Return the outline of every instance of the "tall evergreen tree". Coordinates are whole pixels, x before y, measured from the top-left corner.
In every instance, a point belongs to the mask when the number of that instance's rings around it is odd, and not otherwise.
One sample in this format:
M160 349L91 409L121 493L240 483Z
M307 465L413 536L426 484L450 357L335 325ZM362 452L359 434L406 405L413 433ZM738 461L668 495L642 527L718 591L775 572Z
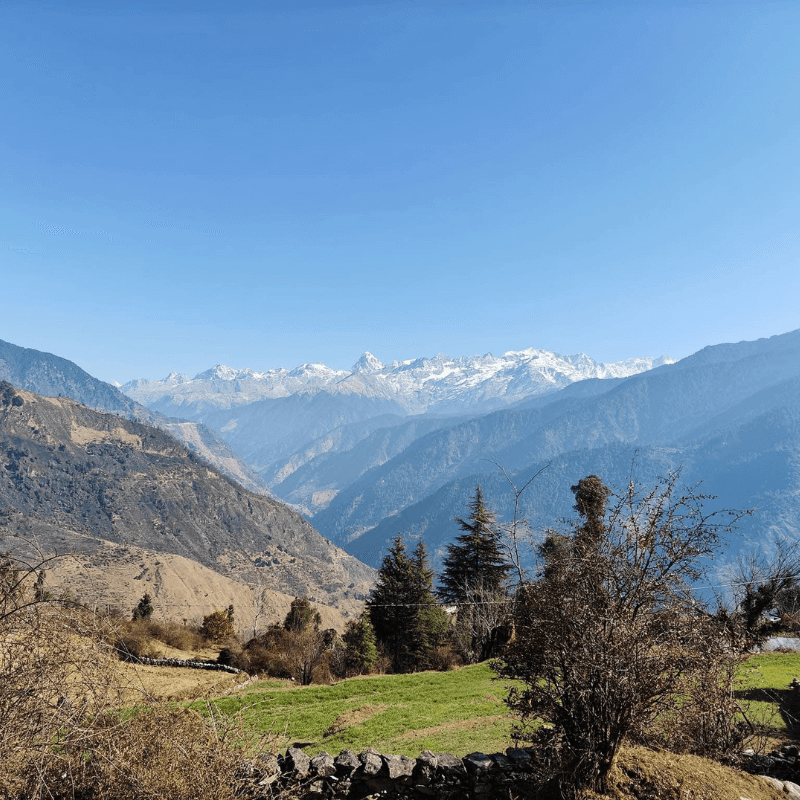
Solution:
M457 604L475 599L476 592L490 596L503 592L511 566L503 552L495 524L495 517L485 504L481 487L477 485L474 497L468 506L470 511L468 519L455 518L463 533L457 537L454 543L448 546L438 592L439 597L446 602Z
M433 593L433 571L429 568L427 553L424 545L421 541L410 557L402 537L398 534L379 568L377 583L367 604L376 638L382 648L391 658L393 671L405 672L428 667L432 650L442 642L444 613L438 606Z
M496 633L506 620L508 614L506 584L511 565L502 551L493 513L486 506L480 486L476 486L475 496L469 504L470 513L467 520L455 518L463 532L448 548L438 594L441 599L457 606L455 640L462 657L468 662L483 660L497 654L499 643Z
M348 624L342 639L345 648L344 657L344 665L348 674L367 674L373 669L377 661L378 656L374 631L369 615L365 612L356 620L351 620Z

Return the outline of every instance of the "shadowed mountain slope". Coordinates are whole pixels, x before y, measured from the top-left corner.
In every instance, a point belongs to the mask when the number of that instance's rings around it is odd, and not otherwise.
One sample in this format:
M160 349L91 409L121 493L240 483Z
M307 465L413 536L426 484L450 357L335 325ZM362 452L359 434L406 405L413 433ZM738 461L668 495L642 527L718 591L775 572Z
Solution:
M548 525L560 517L571 517L569 486L591 471L613 484L624 486L634 468L634 476L645 482L682 465L687 482L704 480L704 489L720 496L719 503L732 508L756 508L756 513L741 526L748 537L800 534L800 506L798 408L800 401L800 331L769 339L707 348L681 362L611 383L605 392L598 383L584 391L578 383L554 395L427 434L384 464L369 471L335 497L328 507L312 519L321 531L370 563L377 563L388 541L399 531L423 537L435 551L454 536L453 517L462 513L476 483L482 483L487 498L501 515L509 513L509 486L492 461L506 468L521 483L549 462L550 466L526 495L525 511L535 525Z

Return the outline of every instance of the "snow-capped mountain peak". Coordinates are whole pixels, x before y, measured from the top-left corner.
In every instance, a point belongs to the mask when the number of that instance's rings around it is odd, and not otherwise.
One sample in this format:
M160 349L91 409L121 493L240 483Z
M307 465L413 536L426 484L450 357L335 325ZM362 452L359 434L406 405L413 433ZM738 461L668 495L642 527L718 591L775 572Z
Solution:
M430 411L453 413L476 408L499 408L529 397L557 390L573 382L591 378L619 378L639 373L673 361L667 358L634 358L615 363L600 363L583 353L567 356L545 350L527 349L505 351L501 357L490 354L452 358L444 354L400 361L386 365L367 350L349 371L336 370L320 363L305 363L290 371L277 369L261 372L218 364L189 380L182 373L172 373L162 381L138 379L123 385L122 390L138 402L152 404L167 399L174 407L194 403L207 407L228 407L244 405L263 399L286 397L299 393L322 391L337 395L358 395L395 401L410 415Z
M369 351L365 351L351 369L351 373L375 373L380 371L384 368L384 364L371 353Z
M173 371L162 381L168 385L176 385L188 382L190 380L186 374Z
M218 364L205 371L197 374L194 378L195 381L202 380L216 380L231 381L236 379L240 374L241 370L236 370L223 364ZM170 373L171 376L176 373Z

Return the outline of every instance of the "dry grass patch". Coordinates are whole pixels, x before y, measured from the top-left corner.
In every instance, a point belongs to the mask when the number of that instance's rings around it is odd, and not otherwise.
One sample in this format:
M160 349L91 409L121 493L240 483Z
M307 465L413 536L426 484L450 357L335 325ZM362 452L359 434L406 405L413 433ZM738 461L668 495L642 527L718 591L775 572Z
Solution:
M774 800L786 796L763 779L697 756L677 755L664 751L654 751L639 747L623 747L610 777L608 794L602 795L587 791L578 796L584 800L690 800Z
M496 723L507 719L507 715L492 715L490 716L476 717L471 719L451 722L440 725L408 731L396 737L399 740L411 740L424 738L436 735L450 731L465 730L476 730Z
M126 704L134 704L148 698L163 701L193 700L223 694L244 680L244 676L225 672L176 667L163 667L135 664L121 663L119 666L122 702Z
M385 705L370 705L366 704L354 709L346 711L339 715L330 727L323 732L323 737L328 737L336 734L350 727L361 724L376 714L385 710L389 707Z

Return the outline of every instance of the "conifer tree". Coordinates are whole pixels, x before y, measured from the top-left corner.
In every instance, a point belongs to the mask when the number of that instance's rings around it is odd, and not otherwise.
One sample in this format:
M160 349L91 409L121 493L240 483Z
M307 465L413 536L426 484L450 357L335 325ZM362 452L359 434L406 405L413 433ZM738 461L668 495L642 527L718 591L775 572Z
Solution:
M457 617L455 629L455 640L463 658L470 663L496 655L497 648L493 634L504 622L507 615L506 600L506 582L511 566L502 550L494 515L486 506L481 488L477 485L474 497L469 505L470 513L467 520L455 518L463 532L448 548L438 594L442 600L457 605Z
M455 518L463 532L447 549L438 595L444 601L456 604L474 599L475 591L490 597L503 591L511 566L503 553L495 524L495 517L485 504L481 487L477 485L474 497L469 504L470 513L467 520Z
M374 630L368 614L365 610L357 620L351 620L348 624L342 639L345 648L344 657L344 666L348 674L356 675L369 673L374 667L377 661L378 655Z
M433 592L433 571L428 567L427 551L421 541L410 557L402 537L398 533L379 570L377 582L367 605L377 641L391 659L393 671L405 672L428 667L432 650L440 644L446 631L446 617L437 604Z
M135 621L140 620L147 620L151 618L154 612L154 608L151 597L148 593L145 593L133 611L132 619Z

